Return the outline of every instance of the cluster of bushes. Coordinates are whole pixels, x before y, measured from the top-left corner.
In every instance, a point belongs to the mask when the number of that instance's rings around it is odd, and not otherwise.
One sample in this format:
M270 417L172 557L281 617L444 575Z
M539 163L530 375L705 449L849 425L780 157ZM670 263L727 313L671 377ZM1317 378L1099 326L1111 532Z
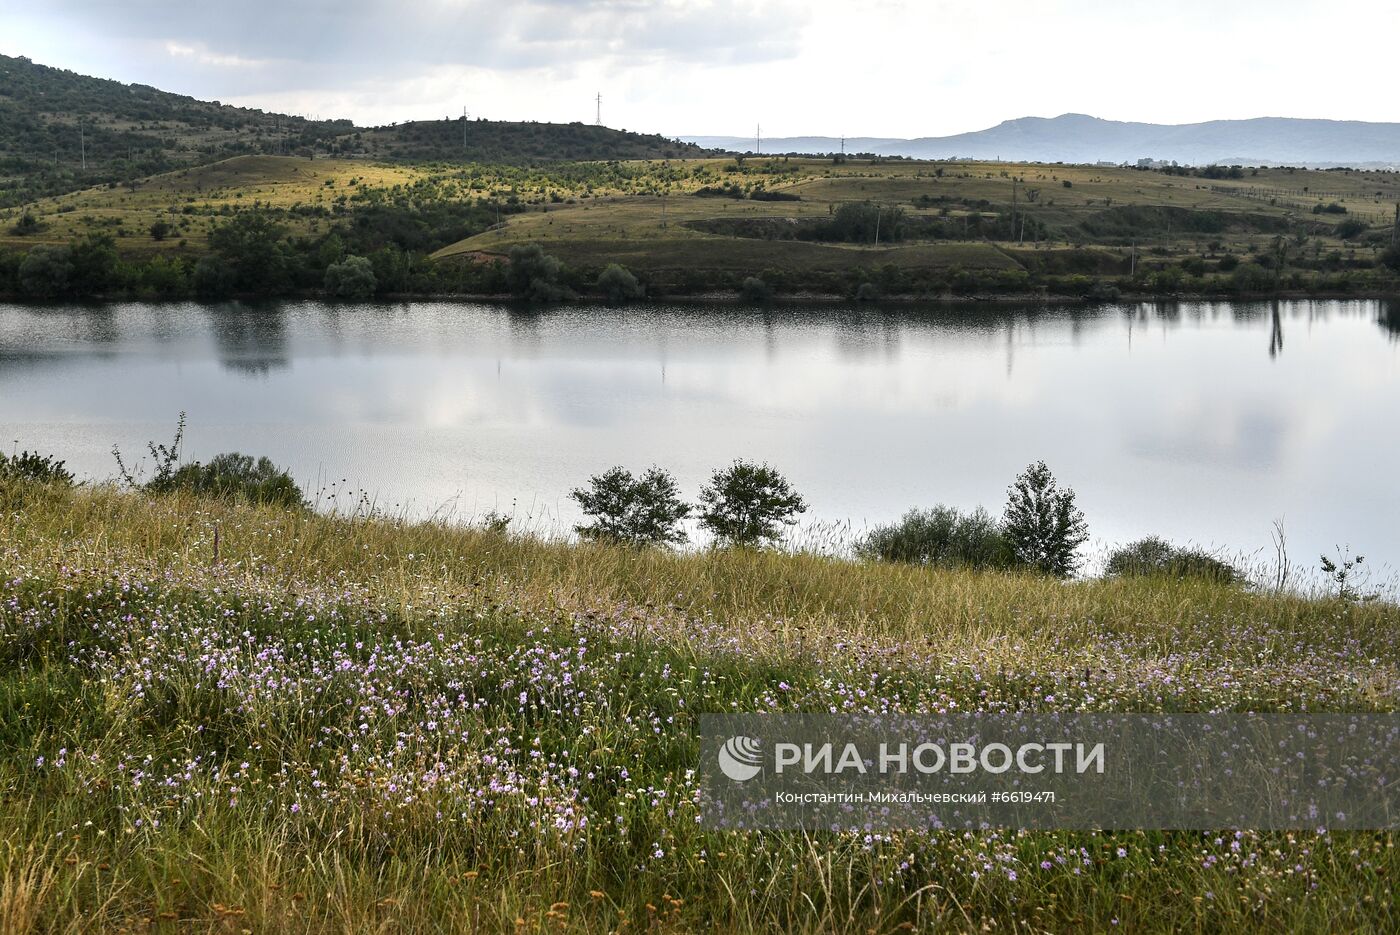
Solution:
M874 528L857 544L857 554L868 559L953 568L994 569L1023 568L1063 578L1072 574L1080 564L1079 550L1088 537L1087 524L1072 489L1061 488L1043 461L1029 465L1009 487L1007 503L999 521L981 507L967 514L941 504L929 510L911 510L896 524Z
M997 519L980 507L968 513L943 505L924 510L911 510L897 523L872 529L857 545L857 555L867 559L936 567L987 570L1026 569L1062 577L1072 574L1080 562L1078 550L1087 538L1087 529L1070 489L1060 490L1042 461L1028 467L1011 487L1003 516ZM1111 577L1162 577L1202 579L1229 585L1243 584L1245 575L1230 563L1199 549L1174 546L1154 535L1111 551L1104 572Z

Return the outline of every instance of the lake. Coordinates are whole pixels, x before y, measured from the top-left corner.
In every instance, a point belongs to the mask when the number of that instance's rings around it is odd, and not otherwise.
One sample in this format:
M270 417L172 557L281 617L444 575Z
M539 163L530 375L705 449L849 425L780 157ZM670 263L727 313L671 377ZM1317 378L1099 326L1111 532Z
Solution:
M44 307L0 305L0 440L62 456L78 474L95 480L114 476L113 444L132 458L152 439L168 443L181 409L188 413L185 454L201 460L227 449L269 455L324 503L348 504L361 490L386 509L467 518L495 509L538 531L564 531L579 518L567 491L614 464L666 467L692 498L711 470L739 457L769 461L787 473L809 502L808 525L847 524L856 533L916 505L1001 506L1015 473L1038 458L1077 491L1098 547L1151 533L1242 554L1265 549L1274 519L1284 518L1294 560L1311 567L1320 551L1349 544L1376 565L1400 559L1400 302L1289 301L1274 303L1189 302L1059 307L566 307L530 311L461 301L342 305L308 302L260 306L138 303Z

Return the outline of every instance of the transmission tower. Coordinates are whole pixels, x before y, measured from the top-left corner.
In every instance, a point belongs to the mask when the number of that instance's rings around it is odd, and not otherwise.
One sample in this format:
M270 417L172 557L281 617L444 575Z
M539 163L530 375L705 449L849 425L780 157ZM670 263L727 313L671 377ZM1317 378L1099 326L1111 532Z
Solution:
M601 92L598 92L595 96L595 125L601 126Z

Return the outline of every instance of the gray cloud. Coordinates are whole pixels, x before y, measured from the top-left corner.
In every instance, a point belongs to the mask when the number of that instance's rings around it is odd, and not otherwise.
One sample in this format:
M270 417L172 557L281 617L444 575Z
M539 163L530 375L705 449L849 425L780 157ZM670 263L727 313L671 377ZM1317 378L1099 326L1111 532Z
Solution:
M351 72L393 78L444 65L474 66L506 71L602 60L618 66L661 58L726 64L778 60L797 54L799 30L804 20L800 7L746 4L733 0L683 4L661 0L525 0L511 4L481 0L424 0L412 4L387 0L251 0L224 4L136 0L115 4L101 0L50 0L30 18L66 35L146 47L185 50L181 67L279 70L278 83L285 87L291 68L302 83L318 75L334 84Z

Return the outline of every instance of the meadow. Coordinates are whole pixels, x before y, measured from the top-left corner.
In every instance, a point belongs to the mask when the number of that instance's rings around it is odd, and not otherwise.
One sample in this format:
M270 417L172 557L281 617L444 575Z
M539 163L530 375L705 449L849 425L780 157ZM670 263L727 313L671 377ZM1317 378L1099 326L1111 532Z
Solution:
M407 522L351 510L336 514L0 480L0 932L691 931L897 932L902 931L1395 931L1395 833L1219 832L714 833L697 826L694 715L714 711L1394 711L1400 692L1399 607L1170 577L1060 581L1019 573L951 571L767 550L659 551L548 541L495 528Z
M888 295L1092 294L1096 283L1145 294L1370 292L1393 288L1395 202L1400 201L1400 176L1384 171L1279 169L1141 170L1130 167L781 157L693 158L502 165L438 162L403 164L367 159L248 155L143 179L65 194L0 211L0 247L16 251L107 235L124 258L179 257L190 263L209 249L208 234L231 218L257 211L273 220L287 241L312 257L333 234L360 253L403 250L437 273L420 279L420 288L500 288L497 279L461 273L506 259L512 247L535 243L564 263L577 289L588 286L610 262L626 265L657 295L733 291L744 276L761 276L780 292L853 295L863 282ZM851 209L877 212L887 227L832 230ZM402 283L380 283L381 291L413 291ZM380 272L398 261L375 260Z

